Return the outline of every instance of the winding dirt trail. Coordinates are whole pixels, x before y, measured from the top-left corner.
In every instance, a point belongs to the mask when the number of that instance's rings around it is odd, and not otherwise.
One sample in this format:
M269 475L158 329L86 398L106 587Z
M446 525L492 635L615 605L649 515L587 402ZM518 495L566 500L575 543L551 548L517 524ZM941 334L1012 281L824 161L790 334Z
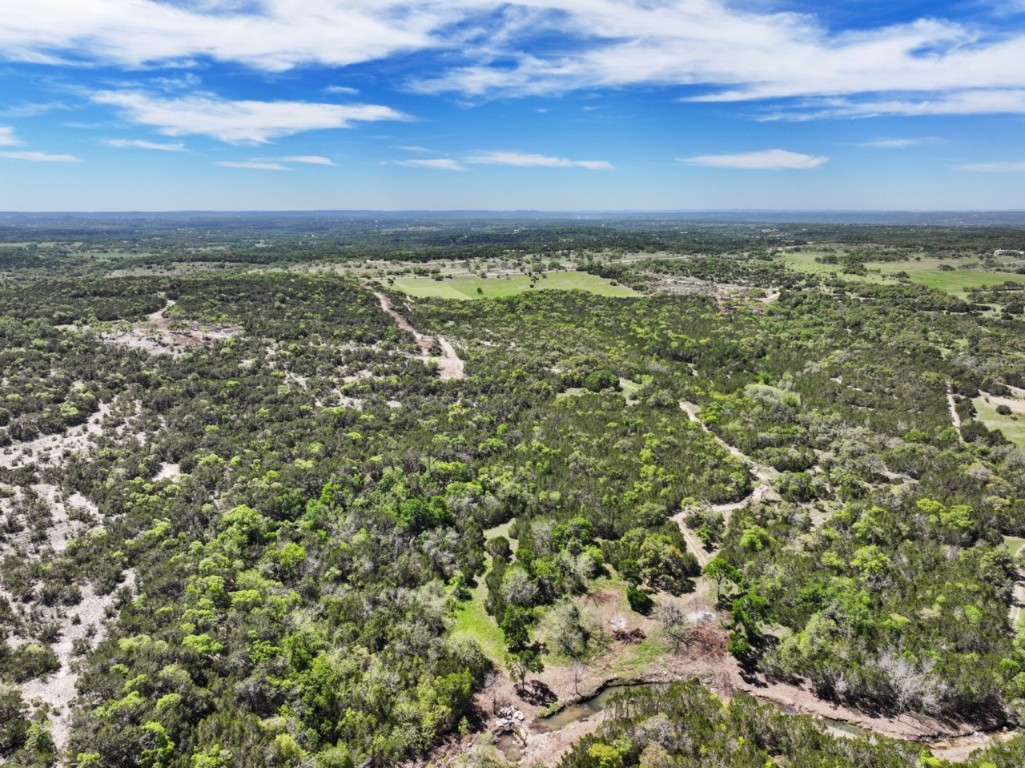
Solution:
M1025 573L1019 570L1012 589L1012 598L1009 610L1009 622L1014 629L1021 620L1025 606Z
M451 343L443 337L437 335L436 340L442 352L441 356L430 355L435 343L435 337L418 332L407 319L396 310L387 296L380 292L373 292L380 304L382 310L392 317L400 329L412 334L421 351L420 359L433 361L439 366L439 375L442 380L456 380L465 378L464 361L459 357Z
M964 443L964 439L961 433L961 421L956 409L956 404L953 392L952 387L949 383L946 389L946 397L952 424L955 428L959 442Z
M159 330L165 332L169 330L171 320L166 317L165 312L169 310L177 304L176 300L170 299L166 299L166 306L152 313L147 317L147 321L154 324Z
M726 442L712 431L700 418L698 406L682 400L679 404L681 409L687 413L691 420L699 425L703 431L712 436L715 441L732 455L748 466L759 480L761 484L752 494L758 500L764 495L764 491L760 492L761 486L770 486L779 474L774 468L758 463L744 453L738 448Z
M772 483L778 474L774 468L758 463L734 446L729 444L717 435L700 419L698 406L682 400L679 404L681 409L722 447L739 460L755 475L759 482L748 497L736 502L709 505L710 509L723 515L724 522L728 525L733 512L752 502L759 502L773 495ZM706 550L702 541L688 526L685 519L687 512L680 512L672 518L678 525L690 551L694 554L702 569L718 552Z

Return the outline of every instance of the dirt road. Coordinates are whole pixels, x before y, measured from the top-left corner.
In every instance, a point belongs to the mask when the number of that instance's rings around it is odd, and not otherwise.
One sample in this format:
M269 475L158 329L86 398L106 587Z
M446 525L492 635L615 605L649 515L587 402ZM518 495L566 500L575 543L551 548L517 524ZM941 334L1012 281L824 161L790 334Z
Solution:
M435 343L435 337L418 332L406 318L396 311L389 298L383 293L375 292L382 310L392 317L400 329L412 334L421 351L420 358L433 361L438 365L440 378L444 380L456 380L465 378L464 362L458 355L450 342L441 336L436 337L437 343L442 351L442 356L430 355Z

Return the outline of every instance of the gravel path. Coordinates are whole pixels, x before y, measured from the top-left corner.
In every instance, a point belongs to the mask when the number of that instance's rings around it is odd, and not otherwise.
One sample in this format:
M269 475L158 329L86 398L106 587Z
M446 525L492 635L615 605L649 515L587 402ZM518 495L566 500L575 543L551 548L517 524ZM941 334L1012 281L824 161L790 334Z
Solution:
M438 365L440 378L444 380L456 380L465 378L464 361L459 357L451 343L441 336L437 336L437 343L442 351L442 356L434 356L430 355L435 343L435 337L418 332L405 317L395 310L389 298L384 293L374 292L382 309L393 318L400 329L412 334L421 351L421 359L434 361Z

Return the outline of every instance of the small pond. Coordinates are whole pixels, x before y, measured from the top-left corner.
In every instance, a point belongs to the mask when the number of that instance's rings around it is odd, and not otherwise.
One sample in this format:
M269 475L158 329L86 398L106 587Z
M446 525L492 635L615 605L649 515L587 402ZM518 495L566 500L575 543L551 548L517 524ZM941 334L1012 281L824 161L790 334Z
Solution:
M604 689L592 698L567 706L557 713L544 719L535 719L530 725L530 730L536 733L546 733L560 730L573 723L587 720L591 717L600 713L605 709L612 697L624 690L628 686L611 686Z

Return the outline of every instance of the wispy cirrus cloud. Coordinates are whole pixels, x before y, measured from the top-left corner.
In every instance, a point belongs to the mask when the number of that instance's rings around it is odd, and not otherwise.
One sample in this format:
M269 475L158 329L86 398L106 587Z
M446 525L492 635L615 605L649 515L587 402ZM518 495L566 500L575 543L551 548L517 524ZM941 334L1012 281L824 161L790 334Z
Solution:
M55 154L38 151L5 151L0 153L0 158L14 160L32 162L55 163L77 163L82 161L73 155L69 154Z
M415 159L391 161L386 162L385 164L413 168L453 171L464 171L468 169L458 160L451 158L424 158L422 159Z
M829 157L812 155L777 149L733 154L700 155L686 158L678 158L678 162L688 165L721 168L759 170L805 170L817 168L828 162Z
M17 106L7 106L0 110L0 117L7 118L26 118L33 117L53 111L64 110L70 110L69 106L62 102L50 101L52 102L44 102L24 104Z
M195 95L172 98L159 97L143 91L108 91L96 91L91 97L94 102L118 108L127 119L138 124L150 126L169 136L203 135L229 143L266 143L272 139L312 130L347 128L357 122L372 122L386 120L407 120L407 116L384 105L345 105L288 101L227 100L213 95Z
M5 126L0 126L0 146L15 146L21 144L21 142L16 135L13 127Z
M653 3L642 0L555 0L525 4L551 11L534 25L537 29L562 29L564 44L532 48L528 42L480 57L480 61L420 79L415 86L426 93L451 92L474 96L559 94L570 90L649 85L701 86L707 92L684 100L712 102L836 98L895 93L929 97L966 91L1015 88L1025 81L1025 33L1002 31L934 17L852 31L833 32L813 15L745 9L714 0L669 0ZM985 101L961 101L961 109L986 108Z
M934 143L930 140L921 138L884 138L863 142L857 146L866 147L864 148L885 149L905 149L922 145L928 143Z
M306 165L327 166L334 167L334 162L329 158L317 155L291 155L280 157L266 158L262 159L270 162L293 163Z
M964 164L957 167L961 170L984 173L1025 173L1025 161L1010 161L1008 162L992 162L984 163Z
M518 167L579 168L591 170L609 170L614 167L610 162L602 160L573 160L561 157L510 151L494 151L474 154L466 159L467 163L478 165L502 165Z
M300 4L291 0L265 0L261 2L209 2L174 3L143 0L35 0L30 3L11 3L4 10L4 23L0 27L0 50L4 59L40 63L101 63L136 68L157 63L180 63L203 57L238 63L259 70L280 71L311 63L340 67L384 57L400 51L420 49L438 44L431 34L448 20L457 20L465 14L436 1L421 11L411 0L312 0Z
M988 89L928 94L905 94L883 98L860 98L838 97L804 100L797 104L757 117L762 121L802 121L824 119L857 119L900 116L909 117L925 117L992 114L1025 114L1025 89Z
M100 64L134 68L209 59L275 72L308 65L338 68L431 49L447 54L428 62L411 84L418 91L476 97L559 94L574 90L651 85L701 87L704 92L693 100L723 102L770 100L835 99L833 109L813 114L823 117L856 117L874 114L970 114L1011 110L1023 114L1025 107L1017 100L998 105L978 94L1018 90L1025 81L1025 31L1004 25L941 18L942 10L908 22L836 31L813 15L769 10L761 3L736 4L722 0L315 0L194 0L174 3L145 0L34 0L30 3L8 3L0 30L0 59L47 64ZM1002 7L1021 8L1021 0L1007 0ZM335 93L349 93L349 86L333 86ZM792 104L794 111L807 113L803 105ZM877 104L857 104L867 96Z
M239 161L220 161L215 164L222 167L259 170L280 171L292 171L295 164L333 167L334 163L327 157L312 155L292 155L279 157L257 157Z
M130 148L160 151L179 152L186 150L183 142L156 142L138 139L109 139L104 142L109 146L117 148Z
M453 158L419 158L404 160L387 161L383 164L415 168L460 171L468 170L467 165L507 166L523 168L581 168L591 170L609 170L614 167L610 162L602 160L576 160L546 155L513 151L489 151L474 153L459 159ZM398 147L408 151L426 153L432 151L421 147Z
M218 161L216 165L227 168L273 171L289 171L293 170L287 166L280 163L261 161Z

